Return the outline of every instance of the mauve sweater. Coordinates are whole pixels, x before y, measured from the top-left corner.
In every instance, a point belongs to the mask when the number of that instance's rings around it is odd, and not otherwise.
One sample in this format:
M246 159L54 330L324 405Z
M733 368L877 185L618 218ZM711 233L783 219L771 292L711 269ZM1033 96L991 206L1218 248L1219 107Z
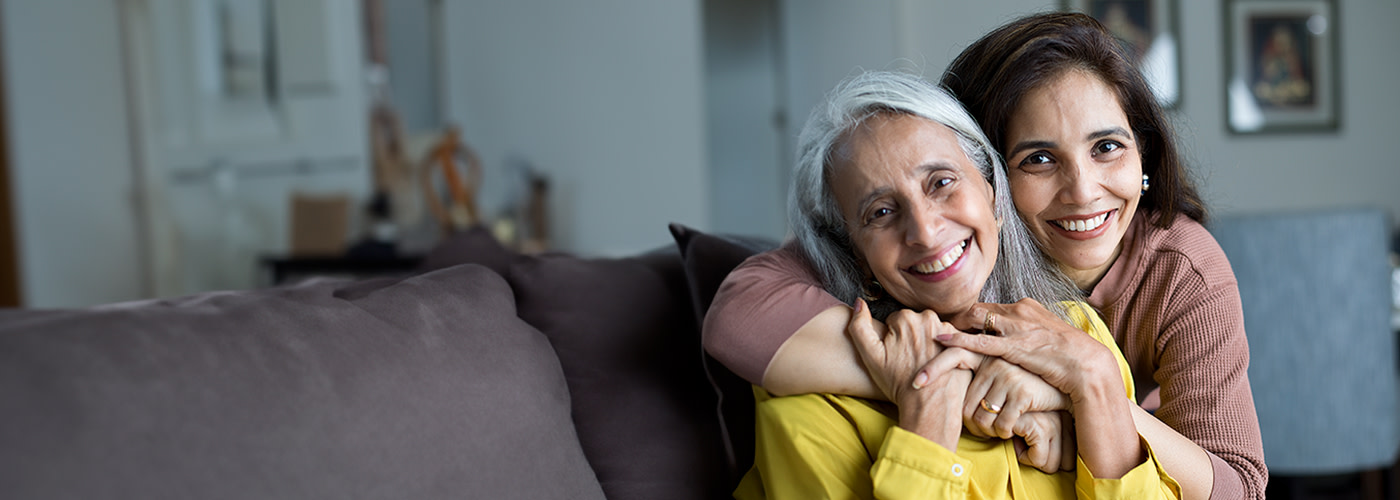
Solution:
M1100 312L1130 365L1140 398L1160 386L1161 405L1154 416L1208 452L1215 472L1211 499L1264 498L1267 476L1258 422L1247 377L1248 349L1237 282L1222 250L1203 226L1187 217L1178 217L1168 230L1147 223L1148 216L1140 212L1125 235L1123 252L1085 300ZM799 328L823 310L843 304L827 292L799 250L792 243L748 259L725 279L703 323L703 340L707 351L737 374L758 385L778 348Z

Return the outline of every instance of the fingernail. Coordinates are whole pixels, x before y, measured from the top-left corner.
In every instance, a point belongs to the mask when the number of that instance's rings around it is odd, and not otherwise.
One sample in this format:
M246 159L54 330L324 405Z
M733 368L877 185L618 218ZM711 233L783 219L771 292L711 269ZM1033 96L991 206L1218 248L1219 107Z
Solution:
M950 340L954 337L953 336L952 334L945 333L937 336L936 339L941 342Z
M920 371L916 376L913 382L913 386L915 389L919 389L925 385L928 381L928 377L926 373Z
M856 304L855 308L855 312L859 313L860 312L864 309L865 305L865 303L863 299L858 298Z

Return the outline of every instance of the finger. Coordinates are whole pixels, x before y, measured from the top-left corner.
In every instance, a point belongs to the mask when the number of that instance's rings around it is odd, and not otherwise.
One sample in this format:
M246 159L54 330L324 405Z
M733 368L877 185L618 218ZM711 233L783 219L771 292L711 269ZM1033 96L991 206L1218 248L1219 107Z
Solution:
M1074 433L1073 417L1066 411L1055 412L1060 419L1061 438L1060 441L1060 469L1066 471L1074 471L1077 465L1077 446L1076 437Z
M995 419L991 424L992 432L1003 439L1007 439L1014 435L1015 427L1025 413L1027 408L1023 400L1004 400L1001 404L1001 413L997 414Z
M1041 470L1048 473L1054 473L1060 470L1063 465L1063 461L1064 457L1063 453L1064 441L1060 436L1052 436L1047 440L1046 455L1045 461L1042 464Z
M972 352L961 349L945 349L927 363L925 370L931 380L935 380L955 370L964 370L975 371L982 361L982 357Z
M881 339L873 324L873 320L870 314L868 306L863 300L858 298L850 320L847 326L847 331L853 342L862 353L874 352L876 346L880 344Z
M1005 433L997 428L996 423L1006 411L1005 404L1006 393L1004 388L994 383L987 393L975 403L977 408L972 415L973 425L986 434L994 435L1003 439L1011 438L1010 428ZM1015 419L1009 422L1015 423ZM1019 410L1016 415L1019 416Z
M1004 314L1004 306L1001 304L989 303L976 303L965 311L946 320L959 330L968 331L980 331L985 323L985 317L988 312Z
M973 380L969 385L965 398L963 410L963 415L965 424L972 424L971 420L974 414L979 408L980 401L985 398L995 379L997 371L993 362L975 373ZM988 435L984 433L981 437Z
M1017 435L1022 437L1026 443L1026 448L1017 454L1019 462L1046 472L1055 472L1058 468L1058 464L1051 464L1058 456L1052 448L1053 444L1047 438L1046 434L1040 426L1035 415L1028 415L1017 429Z
M1022 364L1012 357L1021 355L1016 348L1017 344L1004 338L986 335L974 335L961 332L944 332L937 337L938 342L946 346L959 348L989 356L1000 357L1015 364Z

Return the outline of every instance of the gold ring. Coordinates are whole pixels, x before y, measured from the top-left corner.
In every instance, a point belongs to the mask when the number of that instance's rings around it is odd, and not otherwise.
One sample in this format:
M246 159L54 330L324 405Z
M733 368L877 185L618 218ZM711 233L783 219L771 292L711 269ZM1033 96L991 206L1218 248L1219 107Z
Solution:
M984 321L983 332L986 333L991 333L995 332L995 314L991 312L988 312L985 317Z
M1001 411L1001 407L998 405L994 405L990 404L984 399L982 399L979 404L980 408L985 411L992 414L999 414Z

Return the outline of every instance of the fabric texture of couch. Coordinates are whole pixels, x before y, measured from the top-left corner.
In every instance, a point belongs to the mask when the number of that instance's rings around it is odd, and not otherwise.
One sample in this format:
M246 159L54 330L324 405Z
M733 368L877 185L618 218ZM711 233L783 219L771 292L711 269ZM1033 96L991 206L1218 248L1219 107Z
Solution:
M747 256L774 246L777 242L714 236L677 225L671 228L676 244L627 258L589 259L568 255L521 255L501 247L482 229L449 237L426 259L423 273L358 281L319 279L268 289L220 292L69 310L0 310L0 476L5 498L547 498L671 499L728 497L743 470L743 445L751 446L751 412L746 435L742 401L721 402L719 383L739 380L703 355L698 322L724 275Z

